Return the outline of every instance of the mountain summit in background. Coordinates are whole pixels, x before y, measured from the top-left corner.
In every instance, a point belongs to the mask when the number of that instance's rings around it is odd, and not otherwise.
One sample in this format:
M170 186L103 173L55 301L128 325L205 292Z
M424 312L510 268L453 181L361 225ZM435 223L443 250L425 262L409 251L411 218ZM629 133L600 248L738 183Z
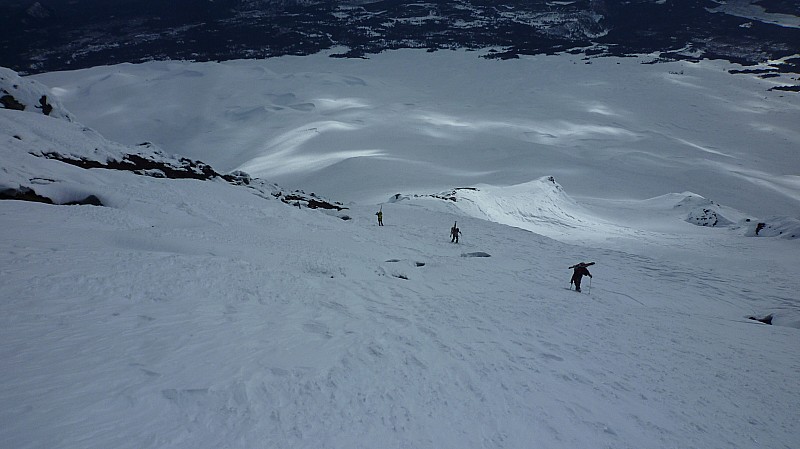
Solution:
M168 2L152 2L144 0L10 0L0 21L0 58L4 65L24 74L73 69L126 62L173 59L204 61L311 54L327 48L345 47L340 57L363 57L389 49L424 48L429 50L495 48L490 57L511 58L524 54L575 52L590 55L617 55L659 53L666 59L724 59L747 65L788 58L774 70L798 72L798 58L791 58L800 47L800 7L797 1L777 0L717 2L707 0L606 2L602 0L556 1L508 1L501 3L478 0L415 2L399 0L374 1L256 0L176 0Z

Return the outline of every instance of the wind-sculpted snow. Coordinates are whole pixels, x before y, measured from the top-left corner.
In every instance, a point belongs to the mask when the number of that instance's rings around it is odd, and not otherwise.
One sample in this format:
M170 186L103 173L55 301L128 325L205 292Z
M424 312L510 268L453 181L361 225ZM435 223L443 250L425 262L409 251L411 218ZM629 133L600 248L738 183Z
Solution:
M460 209L469 215L509 225L525 228L529 228L538 226L551 229L579 227L585 225L587 213L569 196L553 177L545 177L531 182L507 187L480 186L474 190L458 190L459 201L457 203Z
M527 183L505 187L482 185L470 188L459 188L434 194L397 194L389 199L390 202L433 199L451 202L464 215L529 230L556 238L569 234L576 230L594 227L604 222L596 217L592 217L590 213L567 194L551 175ZM610 222L605 224L613 226Z
M544 177L527 183L505 187L483 185L469 188L458 188L433 194L396 194L388 199L388 203L433 200L449 203L461 213L467 216L528 230L557 239L583 239L598 240L591 235L599 236L603 239L613 236L620 238L630 237L632 228L636 228L636 238L643 240L650 239L644 235L647 231L658 232L665 230L680 232L680 221L698 226L730 231L745 237L779 237L787 239L800 239L800 220L790 217L755 218L692 193L670 194L641 201L618 201L616 207L617 214L606 215L585 207L568 195L554 177Z
M800 207L800 195L795 174L800 169L792 153L799 143L797 97L768 90L782 81L751 76L732 77L725 71L738 66L718 62L648 64L654 56L589 60L576 56L537 57L504 62L483 60L468 52L398 51L376 55L369 60L333 59L324 55L219 63L155 62L38 75L33 78L50 86L54 94L91 127L111 139L131 145L149 141L168 152L205 162L223 173L237 169L288 187L347 202L377 202L394 193L430 193L457 186L512 186L552 175L576 198L631 198L640 200L686 190L755 216L789 216Z

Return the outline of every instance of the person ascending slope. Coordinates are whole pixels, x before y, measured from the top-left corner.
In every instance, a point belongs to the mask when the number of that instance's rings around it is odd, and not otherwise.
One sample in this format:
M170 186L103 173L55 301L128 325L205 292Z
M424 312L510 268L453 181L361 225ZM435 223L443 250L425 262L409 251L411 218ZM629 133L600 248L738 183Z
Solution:
M382 205L381 208L375 215L377 216L378 224L379 226L383 226L383 222L382 219L383 215L382 210Z
M592 277L591 273L588 271L587 267L593 265L595 262L588 263L584 263L582 262L577 264L570 267L569 268L574 270L570 283L575 285L575 289L577 292L581 292L580 286L582 277L587 276Z
M454 222L454 224L450 231L451 238L451 242L458 243L459 239L459 234L461 234L461 232L457 226L457 222Z

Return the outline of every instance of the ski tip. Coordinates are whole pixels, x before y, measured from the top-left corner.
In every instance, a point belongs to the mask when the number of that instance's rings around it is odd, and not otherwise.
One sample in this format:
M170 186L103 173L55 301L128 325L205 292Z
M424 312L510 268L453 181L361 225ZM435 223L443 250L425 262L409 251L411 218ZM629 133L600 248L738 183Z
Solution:
M584 267L591 266L595 264L595 262L591 262L585 263L587 262L582 262L580 263L579 263L569 267L568 269L571 269L582 266Z

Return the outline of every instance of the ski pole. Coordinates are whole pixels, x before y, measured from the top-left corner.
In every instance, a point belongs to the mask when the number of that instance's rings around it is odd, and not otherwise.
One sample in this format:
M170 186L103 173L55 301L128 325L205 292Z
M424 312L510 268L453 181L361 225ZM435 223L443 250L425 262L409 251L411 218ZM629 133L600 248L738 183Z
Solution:
M590 281L589 286L587 293L588 294L590 294L592 282L592 279L594 278L590 277Z

